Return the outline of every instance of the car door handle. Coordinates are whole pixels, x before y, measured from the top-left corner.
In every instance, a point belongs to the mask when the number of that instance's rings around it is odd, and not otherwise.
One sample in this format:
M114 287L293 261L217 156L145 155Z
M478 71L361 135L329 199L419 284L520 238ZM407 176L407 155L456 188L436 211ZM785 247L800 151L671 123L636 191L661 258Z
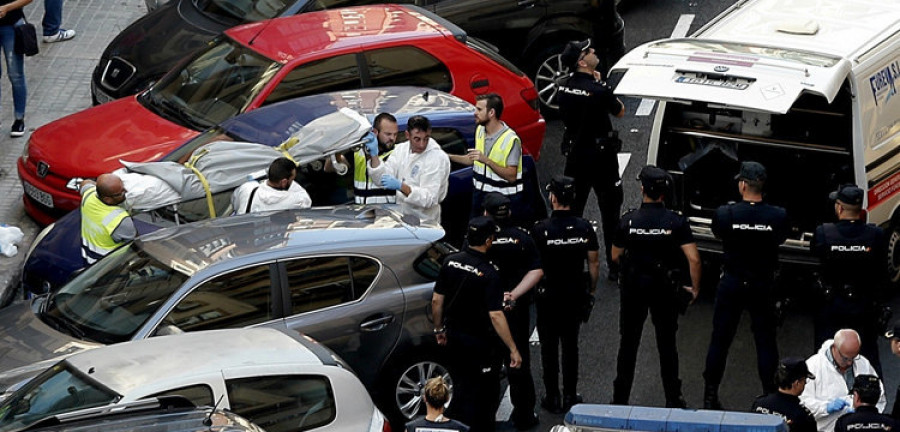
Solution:
M363 322L360 326L361 331L369 332L382 330L392 323L394 319L393 315L389 314L385 314L381 315L377 315L369 317Z
M526 8L530 8L535 6L536 2L536 0L519 0L517 3L518 6Z
M481 79L471 82L471 88L474 89L482 88L487 87L490 85L489 80L485 78L486 79Z

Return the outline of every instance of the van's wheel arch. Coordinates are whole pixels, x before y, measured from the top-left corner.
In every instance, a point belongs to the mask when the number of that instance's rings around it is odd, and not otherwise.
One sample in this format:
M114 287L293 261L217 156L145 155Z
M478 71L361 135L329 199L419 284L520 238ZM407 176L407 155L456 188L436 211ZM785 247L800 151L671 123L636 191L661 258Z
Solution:
M397 362L388 368L388 372L381 384L384 391L381 392L382 405L386 409L385 413L391 422L400 421L406 422L425 414L425 404L422 391L428 379L438 376L443 376L450 388L452 395L453 383L447 365L446 356L441 356L436 353L430 352L404 356L403 360Z

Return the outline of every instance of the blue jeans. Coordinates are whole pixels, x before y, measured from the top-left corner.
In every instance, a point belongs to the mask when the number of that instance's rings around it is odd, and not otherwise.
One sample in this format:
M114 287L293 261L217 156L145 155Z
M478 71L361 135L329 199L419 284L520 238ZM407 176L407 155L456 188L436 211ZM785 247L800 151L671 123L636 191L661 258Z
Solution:
M59 32L62 18L62 6L63 0L44 0L44 6L45 10L42 22L43 36L52 36Z
M12 87L15 119L24 119L25 114L27 94L26 83L24 72L24 55L14 53L15 30L13 26L0 26L0 44L6 63L6 70Z

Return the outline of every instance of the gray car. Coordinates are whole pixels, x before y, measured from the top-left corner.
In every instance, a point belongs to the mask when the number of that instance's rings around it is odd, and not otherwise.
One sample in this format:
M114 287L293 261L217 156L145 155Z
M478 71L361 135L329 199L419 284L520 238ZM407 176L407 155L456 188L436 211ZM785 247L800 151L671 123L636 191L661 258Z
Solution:
M0 310L0 390L9 388L64 356L106 344L199 330L264 326L302 331L329 347L349 363L389 417L394 421L412 417L422 409L420 390L427 378L447 373L432 333L430 301L433 284L443 258L453 248L439 240L445 235L440 228L409 226L398 214L385 209L357 206L248 214L168 228L144 236L108 255L53 293Z

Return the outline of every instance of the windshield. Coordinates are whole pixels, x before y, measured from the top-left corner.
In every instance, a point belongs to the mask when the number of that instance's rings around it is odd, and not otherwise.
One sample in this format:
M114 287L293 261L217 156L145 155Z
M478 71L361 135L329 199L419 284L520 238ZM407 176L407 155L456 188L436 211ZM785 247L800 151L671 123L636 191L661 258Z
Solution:
M755 46L715 41L693 40L675 40L673 41L662 41L654 44L650 47L686 51L695 51L695 54L705 53L746 54L766 58L793 62L815 67L830 67L836 64L840 59L813 53L770 47Z
M60 331L81 339L86 339L108 344L130 340L135 333L161 304L187 280L187 276L160 262L132 244L113 252L87 269L49 298L47 308L40 316L43 321Z
M119 399L118 395L96 381L73 369L66 361L58 363L36 377L4 400L0 407L0 431L18 430L52 415L114 403Z
M281 65L227 38L223 38L182 68L171 71L145 94L141 100L161 115L196 130L203 130L245 111L246 107L279 69Z
M195 4L198 9L208 15L225 18L243 23L255 22L280 16L290 4L294 3L294 0L195 0Z
M233 133L225 131L221 126L216 126L211 128L184 144L161 160L182 163L187 162L189 156L199 147L217 141L244 141L239 137L235 136Z

